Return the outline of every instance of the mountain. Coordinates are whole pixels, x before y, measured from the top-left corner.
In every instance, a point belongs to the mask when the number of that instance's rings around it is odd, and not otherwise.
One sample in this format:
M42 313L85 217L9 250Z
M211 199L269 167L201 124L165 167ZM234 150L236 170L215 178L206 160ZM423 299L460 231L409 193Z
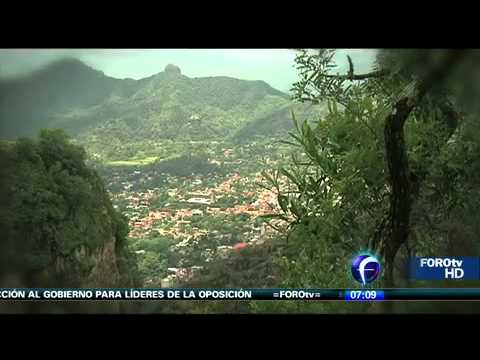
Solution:
M202 140L210 138L227 137L246 123L265 116L274 109L284 106L290 102L288 95L272 88L263 81L248 81L225 77L190 78L181 74L179 70L175 72L167 70L145 79L139 80L138 90L130 96L112 96L98 108L90 115L101 117L95 126L85 130L88 136L93 135L101 137L113 134L124 141L152 139L150 140L169 139Z
M19 79L7 80L0 82L0 133L4 137L13 137L21 135L35 135L41 127L53 127L58 118L76 108L89 108L104 102L118 87L124 87L129 82L108 77L77 60L67 59L55 63L30 75Z
M310 104L300 104L302 103L292 104L290 103L271 112L265 116L256 119L244 125L232 135L231 139L236 143L244 143L255 139L266 138L285 137L285 134L293 129L292 111L299 120L316 120L322 113L325 108Z
M140 80L111 78L77 60L66 59L52 64L28 77L0 82L0 133L3 138L34 135L41 128L61 128L85 142L114 138L120 143L136 141L171 139L176 140L192 140L221 139L245 137L244 141L253 136L270 136L291 127L290 111L293 105L288 95L273 88L263 81L247 81L223 76L195 78L186 77L176 65L168 65L162 72ZM303 112L307 107L296 104L296 110Z

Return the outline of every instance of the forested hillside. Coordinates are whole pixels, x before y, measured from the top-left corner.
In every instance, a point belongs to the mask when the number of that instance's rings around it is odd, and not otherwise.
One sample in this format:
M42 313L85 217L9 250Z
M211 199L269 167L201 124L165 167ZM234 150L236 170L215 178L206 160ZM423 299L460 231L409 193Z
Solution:
M111 78L77 60L66 59L52 64L24 78L0 82L0 133L2 137L29 136L35 135L41 128L62 128L70 135L79 139L89 152L96 153L108 158L124 156L132 149L132 143L168 140L180 141L234 138L249 142L254 137L269 137L283 135L282 131L291 127L290 114L293 104L288 95L272 88L263 81L248 81L225 77L190 78L183 75L178 67L169 64L162 72L140 80ZM304 112L302 106L296 105L296 111Z

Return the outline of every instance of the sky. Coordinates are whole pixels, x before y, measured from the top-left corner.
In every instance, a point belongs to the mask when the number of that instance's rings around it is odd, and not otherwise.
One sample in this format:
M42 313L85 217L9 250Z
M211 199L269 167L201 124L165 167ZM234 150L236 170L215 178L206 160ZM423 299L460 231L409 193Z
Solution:
M216 76L228 76L248 80L263 80L272 86L282 91L288 91L292 83L297 80L297 73L294 67L295 51L287 49L0 49L0 77L9 77L23 75L40 68L53 61L63 58L76 58L111 77L140 79L161 72L167 64L171 63L180 67L184 75L191 77ZM368 69L374 57L374 50L366 49L343 49L338 51L339 65L346 65L346 54L350 55L354 62L356 70L361 71Z

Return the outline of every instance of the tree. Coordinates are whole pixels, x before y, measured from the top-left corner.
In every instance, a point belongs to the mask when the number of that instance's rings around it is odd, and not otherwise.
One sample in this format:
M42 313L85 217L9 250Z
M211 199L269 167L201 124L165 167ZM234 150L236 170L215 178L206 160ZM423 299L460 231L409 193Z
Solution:
M301 50L296 59L300 79L293 87L294 98L300 102L328 103L329 114L313 128L309 122L298 123L295 119L296 131L288 143L299 147L306 154L303 158L297 155L292 159L293 169L280 169L276 177L270 177L271 188L276 189L284 220L290 218L290 227L310 226L321 218L338 232L329 235L332 239L339 238L343 247L367 247L380 253L385 263L385 285L394 285L394 263L399 250L403 247L410 252L409 240L412 236L411 218L414 207L431 174L435 172L442 150L457 131L464 114L458 108L474 110L467 94L459 91L458 83L464 80L466 73L479 74L478 69L471 64L479 55L477 51L459 50L379 50L374 69L369 73L357 74L352 59L347 57L349 69L345 74L334 73L334 49L314 50ZM278 175L283 175L293 188L282 192ZM344 229L348 226L354 229L364 225L369 231ZM369 239L363 244L357 240L360 235Z
M57 163L59 163L63 169L64 168L72 174L84 174L88 173L87 169L84 163L86 157L86 153L83 147L72 144L68 135L61 129L42 129L39 134L39 143L41 155L46 167L49 168Z
M38 139L19 139L18 141L0 144L0 158L2 162L2 183L0 194L1 201L0 212L2 220L0 224L3 236L0 242L1 274L0 281L8 281L9 277L27 286L55 284L61 285L78 286L82 281L103 282L103 268L91 268L96 261L93 254L111 242L116 252L107 259L102 259L102 266L108 267L112 264L124 264L123 273L127 274L132 265L130 255L126 245L126 237L128 233L128 222L113 207L100 177L83 162L84 152L82 148L69 142L68 137L60 130L48 130L41 131ZM108 272L112 283L116 283L115 273ZM93 279L89 275L101 277ZM126 275L124 281L130 276Z

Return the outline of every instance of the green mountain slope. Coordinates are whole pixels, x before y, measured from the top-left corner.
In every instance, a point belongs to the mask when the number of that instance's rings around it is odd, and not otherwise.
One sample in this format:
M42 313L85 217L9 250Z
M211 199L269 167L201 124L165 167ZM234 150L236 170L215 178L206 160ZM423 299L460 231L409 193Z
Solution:
M4 138L11 138L21 135L31 136L43 128L61 128L77 138L91 150L102 152L106 148L139 142L168 140L185 141L225 140L232 139L245 142L255 137L269 137L280 134L292 125L290 112L293 105L288 95L273 88L263 81L247 81L222 76L216 77L190 78L182 74L178 67L169 64L162 72L140 80L110 78L77 60L63 60L22 79L0 83L0 135ZM302 114L311 111L305 105L295 105L295 110Z
M105 101L112 93L119 92L125 93L132 81L110 78L77 60L62 60L51 65L26 77L19 79L0 82L0 134L4 137L13 137L21 135L35 135L40 128L55 126L64 115L69 113L74 109L88 109ZM76 128L76 124L71 124L72 128Z
M290 103L275 110L263 117L258 118L248 123L235 132L230 139L236 143L244 143L254 140L252 139L273 138L285 138L287 132L293 130L293 126L292 111L299 120L317 120L322 114L325 108L320 106L301 104L292 104Z

